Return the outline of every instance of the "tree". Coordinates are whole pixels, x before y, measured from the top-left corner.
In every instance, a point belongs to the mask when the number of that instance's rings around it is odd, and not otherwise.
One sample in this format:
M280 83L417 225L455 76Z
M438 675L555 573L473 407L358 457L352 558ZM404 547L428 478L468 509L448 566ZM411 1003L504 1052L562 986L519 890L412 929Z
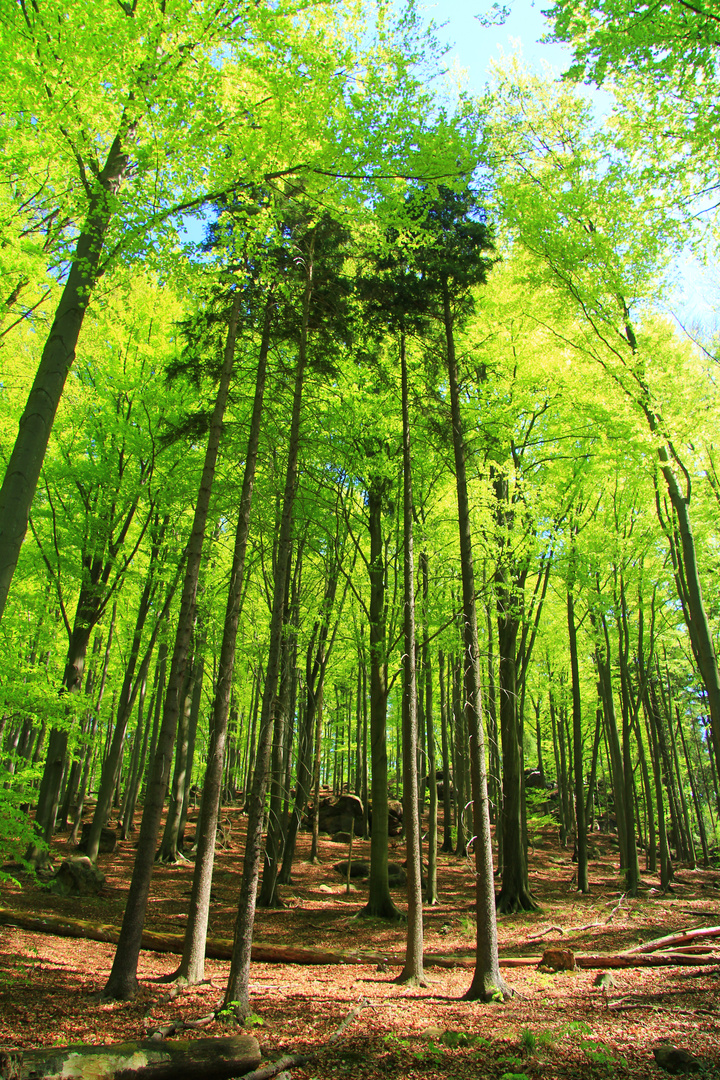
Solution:
M326 18L325 6L294 0L238 8L233 2L177 0L160 5L102 0L89 20L85 3L50 0L34 6L2 0L3 58L13 57L12 71L0 67L0 84L14 91L0 102L4 113L15 117L17 144L42 138L49 175L37 188L33 170L24 176L9 152L5 168L17 191L18 210L35 228L38 220L63 224L52 232L51 272L65 281L0 490L0 619L4 610L50 434L89 303L102 276L118 257L136 257L148 235L170 239L182 214L226 195L287 174L314 171L356 173L367 162L377 163L376 144L355 126L372 115L381 146L383 125L395 123L394 140L384 141L384 158L403 127L416 125L417 81L407 77L402 112L388 116L389 96L353 89L351 122L338 122L350 105L345 84L354 65L347 52L362 52L350 17ZM368 74L384 65L396 42L385 24L378 56L364 44Z
M488 1000L499 993L507 997L510 993L499 971L493 870L481 701L481 679L476 607L476 594L466 465L467 453L461 412L458 370L455 347L455 328L471 305L470 288L485 281L492 264L486 254L491 250L490 233L471 191L457 193L441 186L423 206L422 200L410 208L412 226L425 242L419 249L415 261L425 277L436 304L435 313L443 329L448 380L457 496L463 604L463 647L464 714L470 749L476 879L476 912L477 928L475 973L466 998Z
M104 990L104 997L126 1000L133 998L138 989L137 969L158 833L169 779L172 753L185 678L196 609L198 581L213 484L235 356L235 343L242 296L240 289L235 289L227 319L227 332L217 394L209 427L207 446L191 533L188 543L181 602L161 724L145 800L136 857L118 945L110 975Z

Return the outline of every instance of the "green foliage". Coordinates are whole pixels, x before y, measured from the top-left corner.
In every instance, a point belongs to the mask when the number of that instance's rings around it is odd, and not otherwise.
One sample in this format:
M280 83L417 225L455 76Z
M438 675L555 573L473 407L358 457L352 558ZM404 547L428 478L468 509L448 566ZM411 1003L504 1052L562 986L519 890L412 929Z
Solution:
M482 1036L462 1031L453 1031L449 1030L444 1032L440 1039L441 1043L446 1047L450 1048L463 1047L472 1047L477 1048L488 1047L492 1044L489 1040Z
M538 1039L535 1033L530 1029L526 1028L521 1031L520 1042L522 1048L524 1052L530 1054L534 1052L538 1045Z
M623 1066L627 1066L627 1061L624 1057L613 1052L612 1049L602 1042L596 1039L581 1040L580 1045L588 1060L593 1064L609 1071L619 1065Z

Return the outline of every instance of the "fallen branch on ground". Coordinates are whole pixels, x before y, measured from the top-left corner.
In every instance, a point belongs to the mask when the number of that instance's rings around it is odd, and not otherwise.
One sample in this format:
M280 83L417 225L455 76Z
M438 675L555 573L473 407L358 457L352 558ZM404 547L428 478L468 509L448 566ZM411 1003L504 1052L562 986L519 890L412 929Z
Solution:
M311 1051L290 1055L286 1055L269 1065L258 1068L246 1075L245 1080L270 1080L290 1068L301 1068L325 1054L336 1044L350 1025L364 1008L369 1007L371 1003L366 999L364 999L347 1014L338 1028L323 1046Z
M119 930L112 925L98 924L55 916L35 916L23 911L0 908L0 925L14 926L30 931L118 944ZM359 964L385 962L386 958L382 953L346 953L319 949L252 943L252 961L259 963L280 963L306 965ZM183 950L184 934L162 933L145 930L142 937L143 950L180 954ZM216 959L231 959L233 943L230 939L208 938L206 944L206 957Z
M620 908L625 897L623 893L606 919L589 923L581 926L567 928L563 928L559 926L551 926L539 934L528 936L528 942L539 940L553 931L557 931L560 935L573 933L577 933L609 924L612 920L617 912Z
M697 940L720 937L720 926L712 927L698 927L678 932L655 939L649 941L624 951L624 955L631 955L654 952L667 946L675 946L689 944Z
M657 943L650 943L616 954L574 954L577 967L590 969L625 968L718 963L718 951L707 950L696 955L682 949L650 951ZM358 965L381 963L390 966L403 966L405 953L361 953L341 952L285 946L272 946L252 943L252 960L256 962L313 965L343 964ZM0 907L0 925L12 925L31 931L117 943L119 932L115 927L61 918L40 917ZM142 942L143 949L162 952L182 953L183 935L144 931ZM475 964L474 952L463 955L424 954L424 965L445 968L473 968ZM228 940L207 938L206 956L218 959L231 959L232 943ZM499 956L500 967L518 967L537 966L542 957L536 956ZM710 928L718 934L700 930L690 932L694 936L687 941L703 936L720 936L720 928Z

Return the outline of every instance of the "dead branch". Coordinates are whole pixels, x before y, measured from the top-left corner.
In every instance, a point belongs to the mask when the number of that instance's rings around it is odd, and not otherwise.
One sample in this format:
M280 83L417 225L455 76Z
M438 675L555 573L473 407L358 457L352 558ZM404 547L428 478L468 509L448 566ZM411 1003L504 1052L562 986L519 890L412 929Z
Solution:
M559 926L551 926L539 934L531 935L527 938L528 942L539 940L554 931L561 935L565 934L578 933L594 928L606 925L610 923L621 906L626 894L622 894L610 913L606 919L589 923L581 926L567 928L563 928Z
M349 1011L338 1028L324 1045L314 1050L293 1055L285 1055L277 1061L267 1066L261 1067L245 1075L245 1080L271 1080L289 1068L299 1068L327 1053L342 1037L347 1029L363 1009L369 1007L370 1003L367 999L362 999L359 1004Z
M662 949L666 946L675 946L689 944L697 940L720 937L720 926L712 927L698 927L678 932L655 939L649 941L624 951L624 955L629 955L652 952Z

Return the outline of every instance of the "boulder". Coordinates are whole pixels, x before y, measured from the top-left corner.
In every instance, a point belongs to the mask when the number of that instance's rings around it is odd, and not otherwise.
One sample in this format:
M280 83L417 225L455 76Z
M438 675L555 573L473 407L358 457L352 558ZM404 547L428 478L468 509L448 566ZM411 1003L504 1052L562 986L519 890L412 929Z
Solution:
M97 895L104 886L105 877L90 860L87 856L75 855L63 861L49 883L49 887L59 895L68 896Z
M353 794L346 793L336 797L331 795L321 795L319 811L319 831L333 836L340 832L348 832L353 826L355 835L361 836L363 832L363 804L361 799ZM310 807L304 819L303 824L306 829L312 829L312 820L313 808Z
M350 868L350 878L367 878L370 872L369 863L363 860L352 860ZM344 860L333 865L333 869L346 878L348 870L348 861Z
M702 1062L685 1049L673 1047L670 1043L665 1043L653 1049L653 1053L656 1063L667 1072L675 1075L685 1073L701 1071L703 1067Z
M391 888L397 888L406 885L407 881L407 877L405 869L400 864L391 862L388 865L388 871L389 883Z

